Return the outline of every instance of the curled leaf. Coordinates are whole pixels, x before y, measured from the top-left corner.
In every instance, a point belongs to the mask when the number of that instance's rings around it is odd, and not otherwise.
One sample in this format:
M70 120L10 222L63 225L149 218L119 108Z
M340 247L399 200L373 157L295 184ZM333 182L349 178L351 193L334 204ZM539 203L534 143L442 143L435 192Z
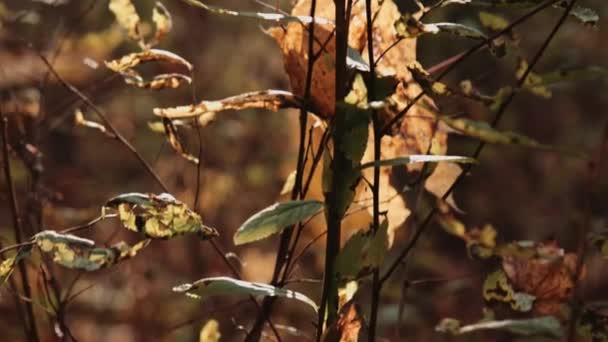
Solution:
M82 238L69 234L63 234L52 231L42 231L34 236L34 241L41 251L52 255L54 262L68 268L78 269L88 271L94 271L102 268L111 266L121 261L135 256L138 252L149 244L150 240L144 240L131 247L123 242L117 244L108 248L96 247L94 241Z
M175 125L169 119L163 118L162 122L164 127L164 132L171 147L177 152L184 158L189 161L193 162L194 164L198 164L199 162L198 158L186 152L181 142L177 133L177 129Z
M169 12L166 8L161 2L157 1L153 10L152 19L156 27L156 33L155 31L154 41L157 42L161 41L166 34L171 31L173 24L171 16Z
M142 88L146 88L154 90L158 90L168 88L176 88L183 84L188 84L192 82L189 76L177 73L164 74L156 75L152 80L146 81L134 68L142 63L157 62L164 62L181 66L190 71L194 68L188 61L176 54L165 50L155 49L150 49L141 52L133 53L126 55L121 58L116 60L106 61L105 64L109 69L120 74L124 79L126 83Z
M192 105L169 108L156 108L153 110L155 115L172 119L181 119L199 117L206 114L219 112L229 110L239 110L255 108L276 111L283 108L306 108L303 100L289 92L278 90L265 90L263 91L256 91L238 95L215 101L203 101L196 105Z
M317 311L318 307L314 301L303 294L295 291L276 287L271 285L261 283L244 281L227 277L211 277L201 279L191 283L187 283L174 287L172 291L186 294L190 297L200 299L204 297L218 295L241 295L266 296L279 297L297 300L307 304Z
M269 236L280 232L287 227L309 218L318 212L323 208L323 203L315 200L297 200L277 203L260 211L251 217L241 225L234 236L234 241L235 245L240 245L263 239Z
M114 137L114 134L109 132L104 125L101 124L93 121L86 120L82 111L79 108L75 110L74 117L74 124L94 129L99 131L106 135L111 136L109 137Z
M200 215L192 211L183 203L174 198L172 195L166 193L159 195L135 193L128 193L112 198L103 207L117 210L119 218L125 228L134 231L143 233L146 237L155 238L166 239L185 234L196 234L204 239L208 239L218 236L218 232L213 228L203 225Z
M533 295L522 292L515 291L506 274L501 269L488 275L485 280L483 286L483 297L488 303L497 302L507 304L514 310L520 312L527 312L531 311L536 297Z

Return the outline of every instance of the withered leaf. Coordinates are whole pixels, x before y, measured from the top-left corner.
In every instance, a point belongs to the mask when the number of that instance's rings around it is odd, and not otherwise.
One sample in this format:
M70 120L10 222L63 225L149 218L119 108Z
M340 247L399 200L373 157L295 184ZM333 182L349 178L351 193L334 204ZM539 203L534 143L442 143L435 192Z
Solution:
M340 309L338 318L336 322L328 328L323 339L324 342L332 342L336 341L341 342L356 342L366 340L363 336L364 325L365 325L360 309L356 303L352 300L348 302Z
M69 234L63 234L52 231L43 231L34 235L34 240L36 244L42 252L51 254L54 262L68 268L78 269L88 271L94 271L102 268L111 266L119 262L134 256L143 248L149 244L150 240L144 240L132 246L122 242L108 248L96 247L94 241L82 238Z
M265 90L261 91L250 92L214 101L203 101L196 105L191 105L168 108L156 108L153 110L155 115L171 119L182 119L198 117L211 113L215 113L228 110L239 110L256 108L257 109L265 109L275 111L284 108L306 108L305 102L299 97L289 92L280 90Z
M196 234L204 239L208 239L218 236L218 232L213 228L204 225L200 216L170 194L164 193L159 195L136 193L128 193L111 198L104 206L104 211L108 208L116 210L119 218L125 228L133 231L140 232L146 236L152 238L168 239L179 235L190 234Z
M175 125L167 118L163 118L162 122L164 127L164 132L171 147L177 152L185 159L196 164L200 163L199 162L198 158L186 152L181 142L177 133L177 129Z
M142 42L143 38L138 28L140 22L140 18L131 0L109 0L109 8L114 14L118 23L121 27L127 31L129 37L134 40Z

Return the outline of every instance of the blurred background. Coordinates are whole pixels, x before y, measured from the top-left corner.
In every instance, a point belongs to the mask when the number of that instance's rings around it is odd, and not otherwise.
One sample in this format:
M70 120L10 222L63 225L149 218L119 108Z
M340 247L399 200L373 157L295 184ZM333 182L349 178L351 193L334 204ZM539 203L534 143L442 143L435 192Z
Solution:
M74 109L81 108L89 121L98 118L52 76L34 51L41 51L65 79L80 89L105 111L110 121L151 165L175 197L193 206L196 186L197 168L170 149L164 136L149 129L153 108L191 104L193 99L218 99L254 90L289 89L280 52L274 40L263 33L266 24L252 19L213 15L176 0L162 1L173 17L173 29L158 47L178 54L194 65L194 85L173 90L154 91L132 88L102 63L139 49L118 26L105 1L4 0L0 2L0 107L10 123L9 141L14 151L13 175L27 237L42 229L62 229L86 222L97 216L106 199L127 192L160 193L161 189L126 148L98 131L74 124ZM188 236L154 242L135 258L108 269L85 274L52 265L50 271L63 293L70 289L78 295L68 304L65 319L73 335L83 341L186 341L197 339L202 325L210 318L218 319L224 341L240 340L255 318L257 310L246 297L216 297L200 302L170 291L173 286L208 276L230 275L229 270L210 244ZM295 167L298 141L297 112L288 110L277 112L251 110L218 114L215 122L201 129L201 194L196 208L206 224L219 230L219 241L225 250L237 254L239 267L245 280L268 282L272 274L278 237L236 248L231 241L235 231L249 216L282 198L279 194L287 176ZM499 241L556 239L567 251L575 251L577 232L582 223L587 162L563 154L511 146L488 146L471 174L455 191L455 201L465 214L458 215L470 228L491 224L497 229ZM436 340L433 328L442 317L454 317L470 323L482 316L481 285L485 268L469 258L463 242L433 225L421 242L406 269L391 280L383 295L379 321L382 336L389 340ZM520 132L545 143L589 153L596 151L607 119L608 95L605 80L599 79L555 86L550 100L523 93L517 96L499 128ZM594 29L568 19L535 70L540 73L562 68L594 65L608 68L608 4L601 0L585 0L579 4L595 9L602 19ZM451 85L468 78L489 94L514 81L514 62L482 52L472 57L445 80ZM474 45L470 40L431 34L418 39L418 61L427 69ZM516 29L523 55L531 58L558 19L561 10L550 8ZM279 299L273 318L276 324L295 327L303 336L287 335L286 340L307 340L314 337L312 310L298 303ZM40 332L45 340L54 340L53 320L46 312L38 260L29 261ZM14 341L24 339L10 290L0 291L0 328L4 339ZM585 300L602 300L607 264L592 254L583 288ZM79 234L103 244L138 240L115 221L109 220ZM432 12L426 22L447 21L479 26L478 7L452 6ZM322 279L323 244L321 239L299 262L294 278ZM608 177L602 175L592 194L592 227L605 227L608 214ZM0 197L0 238L3 246L14 243L7 185L2 177ZM439 105L449 113L464 112L474 119L491 119L486 108L462 100ZM470 154L476 143L468 138L449 135L449 154ZM212 4L238 10L273 11L254 1L223 0ZM196 130L183 129L179 131L189 153L198 153L199 139ZM302 282L289 285L319 301L320 283ZM134 0L141 17L149 24L154 2ZM484 9L514 19L522 15L526 9ZM308 242L323 229L315 223L302 236ZM401 246L411 225L406 223L397 236L395 246ZM270 0L268 4L289 11L291 2ZM403 293L403 322L398 322L399 304ZM404 10L415 8L410 1L397 1ZM419 282L404 290L404 280Z

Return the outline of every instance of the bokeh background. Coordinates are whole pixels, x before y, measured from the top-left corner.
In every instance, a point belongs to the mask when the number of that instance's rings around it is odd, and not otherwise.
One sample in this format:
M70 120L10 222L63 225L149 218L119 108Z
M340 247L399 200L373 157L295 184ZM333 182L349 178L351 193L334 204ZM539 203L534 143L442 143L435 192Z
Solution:
M26 236L42 229L63 229L93 219L107 199L121 193L162 191L127 149L95 130L73 124L74 108L82 108L88 120L96 116L55 80L29 45L49 58L60 75L83 91L106 112L112 123L153 167L175 197L191 205L195 196L197 168L170 149L163 136L148 129L148 122L153 120L152 108L191 104L193 99L217 99L249 91L265 89L289 89L278 46L262 29L268 24L251 19L212 15L177 0L162 1L173 17L174 28L158 47L178 54L194 64L194 86L156 92L131 87L103 66L103 62L137 50L117 25L105 1L31 1L3 0L0 4L0 80L1 108L10 121L10 142L14 150L13 171ZM135 258L110 269L86 274L51 266L50 271L64 293L72 286L77 296L67 307L66 322L75 336L81 341L186 341L197 339L201 327L209 318L216 318L225 341L239 340L255 318L256 308L244 297L218 297L199 302L170 291L173 286L207 276L230 275L226 265L209 244L193 238L184 237L154 242ZM201 129L201 192L197 209L207 225L218 228L220 242L247 280L270 281L279 237L237 248L232 243L233 232L252 214L282 198L279 193L288 174L295 168L297 145L297 112L288 110L273 112L251 110L222 113L215 122ZM567 250L575 250L577 233L582 223L587 162L563 154L511 146L488 146L473 171L455 192L455 200L464 213L459 216L469 227L493 224L501 241L555 238ZM389 340L435 340L440 338L432 329L442 317L455 317L471 323L482 316L481 284L485 266L469 259L463 242L433 225L420 243L407 267L392 280L384 293L380 319L381 336ZM550 100L523 93L517 96L499 127L527 134L542 142L585 152L596 152L607 119L608 98L605 78L556 86ZM541 73L559 68L592 65L608 68L608 4L601 0L586 0L580 4L597 10L601 19L596 29L568 20L535 70ZM489 93L514 81L514 64L482 52L471 58L446 79L454 85L463 79L471 79ZM473 42L448 36L425 36L419 39L418 60L427 68L467 49ZM559 18L560 10L550 8L516 29L524 56L531 57ZM297 328L304 336L287 335L286 341L312 339L314 314L300 303L279 300L273 318L274 323ZM27 264L33 281L39 329L45 340L54 340L53 320L46 312L38 259ZM0 330L7 341L24 339L9 290L0 291ZM592 254L583 288L585 299L604 300L606 262ZM478 7L453 6L435 11L427 20L479 25ZM294 278L321 279L323 243L322 239L299 261ZM104 244L137 239L110 220L80 234ZM608 178L603 175L593 189L592 226L606 227ZM6 182L3 177L0 195L0 236L3 246L14 243ZM454 101L439 105L449 113L462 111L477 119L490 119L488 111L472 102ZM272 11L253 1L226 0L212 4L232 9ZM449 153L470 153L475 143L469 139L450 135ZM188 150L196 155L200 144L196 130L179 130ZM317 300L320 296L320 283L304 282L290 285ZM152 1L134 1L143 19L149 19L154 5ZM526 12L521 9L484 9L514 19ZM395 251L402 244L412 224L406 224L399 232ZM308 241L323 229L314 225L304 232L303 241ZM291 2L270 0L269 5L289 10ZM41 158L32 158L26 147L36 147ZM403 280L419 281L403 292ZM403 322L397 320L400 301L404 305ZM40 167L39 179L31 176L30 167ZM409 1L397 1L404 10L413 8Z

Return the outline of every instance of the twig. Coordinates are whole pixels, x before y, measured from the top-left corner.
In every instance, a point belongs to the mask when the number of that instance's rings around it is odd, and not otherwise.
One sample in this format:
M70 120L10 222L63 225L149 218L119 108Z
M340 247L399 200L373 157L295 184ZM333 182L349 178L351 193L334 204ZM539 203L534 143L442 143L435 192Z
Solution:
M155 180L164 192L169 192L169 190L159 177L158 175L127 139L119 133L109 120L103 110L96 105L84 94L77 88L70 83L61 76L57 72L44 55L43 55L38 51L33 49L49 70L58 81L67 89L76 95L97 114L104 124L114 135L116 140L117 140L133 154L144 168Z
M2 140L3 141L2 148L4 161L3 166L5 178L7 185L7 191L10 198L10 202L13 221L13 228L16 244L22 243L22 235L23 229L17 202L17 198L12 176L10 162L8 135L8 120L1 111L0 114ZM31 302L25 302L25 308L27 320L27 337L29 341L39 341L36 322ZM32 293L27 273L26 265L24 260L19 260L18 266L24 293L27 298L31 298Z

